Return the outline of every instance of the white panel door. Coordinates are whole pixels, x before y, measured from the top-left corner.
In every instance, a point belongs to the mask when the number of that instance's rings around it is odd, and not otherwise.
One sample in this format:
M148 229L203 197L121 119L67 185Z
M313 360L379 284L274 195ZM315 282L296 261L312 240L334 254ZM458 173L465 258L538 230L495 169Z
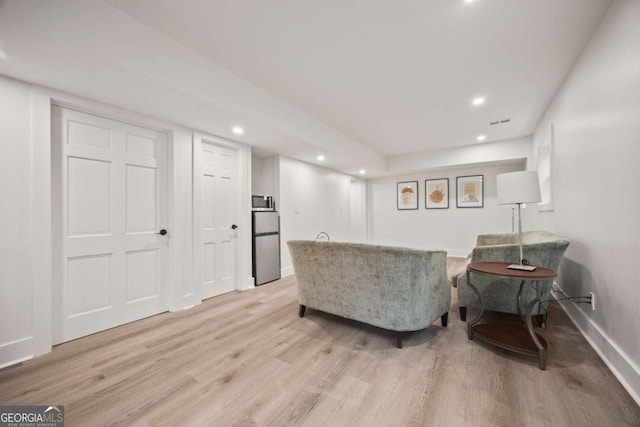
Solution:
M62 206L62 291L60 313L62 317L60 339L66 341L90 334L165 311L167 306L165 285L163 280L169 238L156 233L167 226L167 134L60 107L53 107L53 136L59 145L61 165L60 170Z
M201 185L202 227L201 231L202 243L202 266L203 270L202 281L203 299L211 297L234 290L235 286L236 245L237 235L234 227L237 222L236 208L237 204L236 173L236 151L209 144L203 141L202 145L201 168Z

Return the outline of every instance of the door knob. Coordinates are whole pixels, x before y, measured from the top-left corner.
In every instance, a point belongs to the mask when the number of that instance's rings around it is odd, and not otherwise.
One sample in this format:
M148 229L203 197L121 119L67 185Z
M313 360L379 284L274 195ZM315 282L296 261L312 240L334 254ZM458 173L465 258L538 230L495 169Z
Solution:
M238 228L239 227L235 224L234 224L230 227L234 230Z
M162 236L166 235L168 233L166 229L162 229L158 232L154 234L158 234Z

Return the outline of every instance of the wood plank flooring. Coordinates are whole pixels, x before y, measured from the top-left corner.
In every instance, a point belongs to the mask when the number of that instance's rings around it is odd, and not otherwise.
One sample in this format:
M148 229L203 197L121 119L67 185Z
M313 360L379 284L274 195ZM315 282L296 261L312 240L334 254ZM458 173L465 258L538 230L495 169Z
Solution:
M640 426L640 410L556 304L551 304L547 329L540 332L549 341L547 371L539 371L536 358L509 353L466 338L466 324L459 319L455 294L447 328L439 327L439 321L425 330L407 335L402 350L394 346L394 333L308 309L305 317L299 319L294 277L290 277L249 291L231 293L206 301L196 308L176 313L166 313L57 346L53 352L0 372L0 405L64 404L67 426L133 425L139 426L465 426Z

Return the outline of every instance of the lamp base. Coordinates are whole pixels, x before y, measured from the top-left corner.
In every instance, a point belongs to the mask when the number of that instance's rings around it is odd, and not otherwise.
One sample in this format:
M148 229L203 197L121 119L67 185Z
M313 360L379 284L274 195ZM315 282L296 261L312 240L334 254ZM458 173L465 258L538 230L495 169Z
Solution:
M509 269L517 270L530 271L534 271L536 268L536 266L528 265L514 264L512 264L506 267Z

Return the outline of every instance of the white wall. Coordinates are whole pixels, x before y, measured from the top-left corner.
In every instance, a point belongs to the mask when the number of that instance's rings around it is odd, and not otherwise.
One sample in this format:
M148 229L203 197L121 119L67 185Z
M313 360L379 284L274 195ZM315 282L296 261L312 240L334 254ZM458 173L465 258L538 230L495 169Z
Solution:
M262 158L252 155L251 162L251 180L252 194L265 194L265 193L262 187Z
M350 189L352 177L348 175L282 156L279 159L280 191L280 205L279 209L281 221L281 265L283 277L293 273L290 256L286 243L289 240L301 239L306 240L313 239L319 232L324 231L330 235L331 241L351 241Z
M170 212L169 219L171 263L166 266L167 284L169 288L169 308L175 311L200 303L202 297L193 291L192 202L193 131L182 126L54 90L0 76L0 222L5 227L0 243L0 368L50 351L52 342L52 307L61 297L56 293L59 283L53 280L52 251L60 251L52 240L59 217L52 212L51 137L51 106L53 102L112 118L164 131L170 135L172 160L169 167L169 194ZM238 209L241 230L239 234L238 290L254 286L251 275L251 223L249 199L250 185L250 151L247 146L226 141L238 148L240 201Z
M387 172L391 174L404 174L426 170L459 168L464 167L472 168L479 164L485 164L491 162L504 162L520 160L526 158L530 144L526 137L508 139L445 149L433 150L387 157Z
M475 245L477 235L487 233L511 232L511 209L496 204L496 174L524 169L524 162L518 162L465 169L451 169L432 172L381 178L368 181L368 197L369 239L371 243L430 249L445 249L450 256L467 256ZM456 208L456 176L484 175L484 208ZM425 209L425 179L449 178L449 209ZM397 210L397 182L418 181L419 189L419 210Z
M276 205L276 209L279 210L279 157L275 155L271 156L263 157L252 156L252 169L251 173L252 177L252 194L259 194L270 195L274 197L274 201Z
M352 177L350 180L350 242L363 243L368 242L367 227L366 191L366 182Z
M640 306L640 290L637 264L640 257L640 100L640 2L636 0L616 0L611 7L544 116L535 132L530 168L535 169L537 148L543 142L551 123L554 128L554 150L552 161L554 211L547 212L528 211L527 216L535 225L567 236L571 241L560 271L559 284L568 295L586 295L594 291L596 299L596 311L591 311L589 305L564 305L579 328L638 402L640 402L640 324L638 317Z
M0 76L0 199L0 222L3 226L3 234L0 240L0 368L48 351L51 346L50 322L51 318L51 265L49 256L51 241L50 233L45 232L50 228L50 187L46 185L50 178L49 151L49 115L39 127L31 127L33 117L37 117L48 105L41 93L30 85Z

